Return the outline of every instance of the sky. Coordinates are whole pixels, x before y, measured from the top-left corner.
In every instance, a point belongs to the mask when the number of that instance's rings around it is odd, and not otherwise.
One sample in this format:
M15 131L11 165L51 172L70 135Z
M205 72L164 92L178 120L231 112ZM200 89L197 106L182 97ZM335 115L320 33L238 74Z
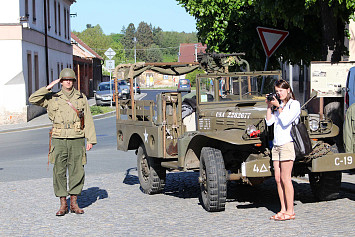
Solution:
M93 26L99 24L103 30L104 34L108 35L112 33L121 33L122 27L126 28L130 23L134 23L136 30L141 20L155 27L159 27L164 31L186 32L187 33L196 32L196 22L194 17L190 16L180 4L179 6L177 0L100 0L76 0L76 2L71 5L71 14L77 13L77 16L71 18L71 30L80 32L86 29L86 25L90 24Z

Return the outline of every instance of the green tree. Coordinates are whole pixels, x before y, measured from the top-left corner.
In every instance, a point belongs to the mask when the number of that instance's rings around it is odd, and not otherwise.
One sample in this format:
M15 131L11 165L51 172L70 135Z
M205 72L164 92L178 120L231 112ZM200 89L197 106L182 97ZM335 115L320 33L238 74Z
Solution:
M128 58L132 58L134 54L133 55L133 50L130 50L134 48L133 38L136 37L136 31L135 27L133 23L130 23L126 29L125 30L123 40L122 38L121 42L126 50L126 57Z
M96 52L102 57L104 57L104 53L109 47L109 46L112 42L112 38L105 35L100 25L97 25L93 27L90 24L90 27L86 29L82 32L77 35L81 40Z
M146 23L142 21L143 22L140 22L136 32L136 36L137 40L141 46L145 47L149 47L153 42L153 35L151 27Z
M158 45L152 44L149 49L147 49L146 57L146 61L149 62L162 62L163 58L163 54L161 50L160 50Z
M286 30L290 32L289 36L271 58L271 67L275 68L278 67L277 58L281 58L284 61L289 60L294 64L300 63L301 59L304 63L308 63L312 60L324 60L331 59L334 61L340 60L340 56L347 53L343 42L345 29L345 25L355 10L355 0L307 0L303 1L283 0L262 0L258 1L244 0L177 0L197 21L198 36L202 43L207 44L209 51L224 52L246 52L246 58L250 63L253 69L262 69L265 57L263 49L256 32L256 27L261 26Z
M187 74L185 78L190 80L191 84L191 86L196 86L196 75L199 74L205 73L205 71L201 69L196 69L198 70L194 70L194 71Z

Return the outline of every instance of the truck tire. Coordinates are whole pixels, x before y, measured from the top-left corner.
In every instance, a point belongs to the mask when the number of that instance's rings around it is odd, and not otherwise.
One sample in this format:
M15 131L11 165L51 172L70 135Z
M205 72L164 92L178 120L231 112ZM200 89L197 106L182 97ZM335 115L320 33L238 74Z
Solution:
M325 201L332 200L338 198L341 185L341 181L342 175L341 171L331 171L333 172L328 172L310 173L309 176L309 180L312 191L313 194L318 201Z
M138 177L140 182L140 186L142 191L147 194L154 194L162 192L165 186L166 171L160 164L156 159L147 156L144 145L140 145L137 152L137 165Z
M207 211L211 212L224 211L225 207L227 190L226 171L222 154L220 150L209 147L204 147L201 152L200 161L200 179L201 201L203 206Z

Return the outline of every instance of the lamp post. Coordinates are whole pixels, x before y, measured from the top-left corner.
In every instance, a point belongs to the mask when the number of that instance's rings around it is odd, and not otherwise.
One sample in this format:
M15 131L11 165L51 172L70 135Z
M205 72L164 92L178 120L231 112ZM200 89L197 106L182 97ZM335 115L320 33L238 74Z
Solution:
M134 61L136 64L136 47L137 41L136 37L133 37L134 49ZM136 96L136 89L134 89L134 93ZM135 84L137 87L136 79L135 77Z

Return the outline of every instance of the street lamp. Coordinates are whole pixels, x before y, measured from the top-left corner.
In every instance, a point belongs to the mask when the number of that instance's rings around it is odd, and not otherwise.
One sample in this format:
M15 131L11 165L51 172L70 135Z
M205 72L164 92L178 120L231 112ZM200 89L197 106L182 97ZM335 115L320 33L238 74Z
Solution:
M136 47L137 41L136 37L133 37L133 41L132 41L134 44L134 61L136 64ZM135 76L135 84L137 88L136 78ZM134 89L134 93L136 96L136 89Z

